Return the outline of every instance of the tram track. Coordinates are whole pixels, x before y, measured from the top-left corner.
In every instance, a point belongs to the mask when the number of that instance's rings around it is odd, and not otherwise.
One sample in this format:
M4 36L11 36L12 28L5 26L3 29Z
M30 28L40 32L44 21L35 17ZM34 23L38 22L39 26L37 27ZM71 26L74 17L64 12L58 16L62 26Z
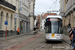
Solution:
M67 43L63 41L62 43L60 42L61 43L57 42L59 43L53 43L47 44L47 43L42 45L34 50L40 50L44 49L49 50L61 50L59 49L64 50L62 49L66 50L70 50L70 48L69 49L65 47L70 47L69 44L67 44ZM53 49L53 47L54 47L54 48Z

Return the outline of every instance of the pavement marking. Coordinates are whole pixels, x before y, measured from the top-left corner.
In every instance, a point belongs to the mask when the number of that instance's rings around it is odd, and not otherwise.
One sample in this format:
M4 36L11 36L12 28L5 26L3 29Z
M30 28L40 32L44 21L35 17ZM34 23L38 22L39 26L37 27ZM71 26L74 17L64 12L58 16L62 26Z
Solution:
M38 50L43 47L46 45L44 45L40 47L35 50Z
M41 34L42 33L38 34L27 40L16 45L10 48L5 49L8 50L17 50L26 45L27 44L28 44L32 41L39 37ZM34 39L34 37L35 37L35 38Z

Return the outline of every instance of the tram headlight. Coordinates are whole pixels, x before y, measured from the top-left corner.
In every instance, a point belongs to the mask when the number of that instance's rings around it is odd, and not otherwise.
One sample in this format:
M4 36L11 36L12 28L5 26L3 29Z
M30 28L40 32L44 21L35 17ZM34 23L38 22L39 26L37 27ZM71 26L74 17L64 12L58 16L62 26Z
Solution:
M59 36L61 35L56 35Z

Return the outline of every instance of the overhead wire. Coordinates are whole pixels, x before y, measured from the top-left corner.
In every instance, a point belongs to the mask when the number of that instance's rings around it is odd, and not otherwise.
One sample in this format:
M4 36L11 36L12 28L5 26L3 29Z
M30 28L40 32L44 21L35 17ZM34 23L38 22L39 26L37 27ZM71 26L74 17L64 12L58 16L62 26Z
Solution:
M51 9L54 4L57 3L57 0L54 2L53 3L49 9Z
M57 4L57 0L56 1L55 5L54 9L55 9Z

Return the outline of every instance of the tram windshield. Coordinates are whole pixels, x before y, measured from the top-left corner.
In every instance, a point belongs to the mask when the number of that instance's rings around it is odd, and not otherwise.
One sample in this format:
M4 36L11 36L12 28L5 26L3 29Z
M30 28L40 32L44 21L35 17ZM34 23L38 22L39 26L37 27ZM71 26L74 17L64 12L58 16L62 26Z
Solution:
M46 27L45 30L46 33L60 33L61 29L61 22L59 21L46 21L45 26Z

